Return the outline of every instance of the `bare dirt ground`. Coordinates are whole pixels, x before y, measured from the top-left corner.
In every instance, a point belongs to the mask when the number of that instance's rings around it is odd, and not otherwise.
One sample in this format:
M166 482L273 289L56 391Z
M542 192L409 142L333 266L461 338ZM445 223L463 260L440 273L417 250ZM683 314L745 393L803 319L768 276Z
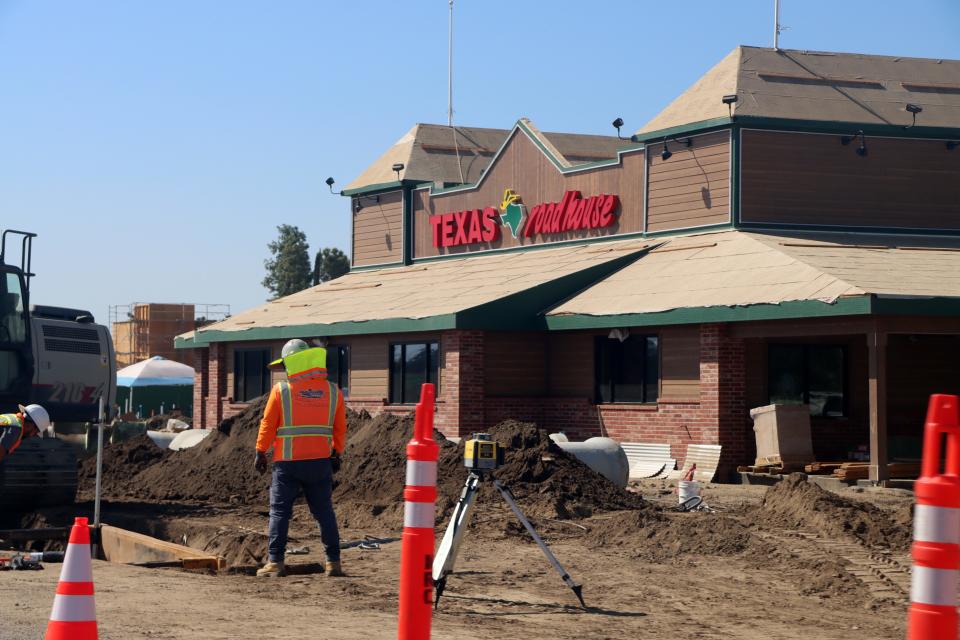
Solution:
M703 495L716 513L678 513L651 509L605 512L570 521L538 516L535 523L573 577L583 583L588 609L584 611L503 505L483 496L461 556L434 619L434 638L492 636L531 640L652 638L774 640L904 637L910 565L903 537L909 531L910 495L902 491L844 490L840 502L799 485L765 500L765 487L709 485ZM263 548L267 507L117 501L104 507L104 521L123 525L164 513L156 535L229 554L234 568L219 575L139 568L96 561L94 568L101 639L395 638L400 542L384 544L380 550L347 549L342 554L348 577L331 579L318 572L322 549L307 512L298 507L291 545L309 544L311 554L287 558L298 574L284 579L259 579L248 575ZM0 572L0 640L42 638L60 570L50 564L44 572ZM393 524L378 527L372 524L344 527L343 540L400 535ZM651 480L636 489L653 503L668 507L677 501L670 486ZM36 522L63 520L63 511L37 515Z

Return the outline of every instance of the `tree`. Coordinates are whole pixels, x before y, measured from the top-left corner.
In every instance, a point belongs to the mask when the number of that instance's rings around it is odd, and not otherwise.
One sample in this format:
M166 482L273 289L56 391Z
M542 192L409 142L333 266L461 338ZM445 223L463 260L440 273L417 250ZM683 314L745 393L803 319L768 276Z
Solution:
M298 227L284 224L277 227L279 234L278 239L267 244L272 257L264 261L267 274L261 284L270 291L273 299L293 294L310 286L311 274L307 238Z
M313 275L313 285L335 279L349 272L350 268L349 261L344 252L337 248L323 248L317 254L315 259Z

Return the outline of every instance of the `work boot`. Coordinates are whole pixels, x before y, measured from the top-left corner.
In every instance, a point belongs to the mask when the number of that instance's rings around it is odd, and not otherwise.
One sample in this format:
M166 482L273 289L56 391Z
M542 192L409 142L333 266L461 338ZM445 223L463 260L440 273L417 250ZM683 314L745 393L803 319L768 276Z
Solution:
M340 561L326 561L325 566L325 572L328 577L341 577L345 576Z
M287 574L285 565L283 561L278 562L268 562L256 572L257 577L285 577Z

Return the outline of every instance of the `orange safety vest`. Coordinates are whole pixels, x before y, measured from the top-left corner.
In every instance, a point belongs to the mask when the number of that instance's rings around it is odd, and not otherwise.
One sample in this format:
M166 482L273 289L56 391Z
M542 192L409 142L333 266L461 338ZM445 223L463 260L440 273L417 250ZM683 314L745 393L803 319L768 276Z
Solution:
M0 429L9 428L16 429L16 439L12 446L7 449L7 454L12 453L19 446L22 441L23 435L23 421L24 415L17 413L15 414L0 414Z
M332 450L333 429L338 405L340 401L340 393L336 384L322 379L305 380L301 383L284 381L278 383L283 418L273 444L273 461L283 461L306 460L330 457Z
M328 458L335 449L342 450L345 425L342 394L336 384L328 381L326 375L326 350L321 348L312 348L283 357L283 362L289 379L275 385L269 398L258 436L257 449L264 452L272 445L274 461L292 461Z

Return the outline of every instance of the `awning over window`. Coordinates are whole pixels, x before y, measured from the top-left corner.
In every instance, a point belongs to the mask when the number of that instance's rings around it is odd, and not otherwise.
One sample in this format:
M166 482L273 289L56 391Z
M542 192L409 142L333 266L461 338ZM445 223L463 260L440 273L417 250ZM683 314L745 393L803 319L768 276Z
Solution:
M674 238L656 247L634 263L591 286L547 312L547 325L553 329L747 320L892 312L960 314L960 239L883 235L805 233L773 234L739 231L727 231Z
M544 310L627 264L660 241L627 240L585 244L546 249L535 249L427 262L405 267L352 272L338 279L268 303L177 338L177 346L186 348L222 341L274 339L314 336L435 330L457 328L506 329L542 328Z

